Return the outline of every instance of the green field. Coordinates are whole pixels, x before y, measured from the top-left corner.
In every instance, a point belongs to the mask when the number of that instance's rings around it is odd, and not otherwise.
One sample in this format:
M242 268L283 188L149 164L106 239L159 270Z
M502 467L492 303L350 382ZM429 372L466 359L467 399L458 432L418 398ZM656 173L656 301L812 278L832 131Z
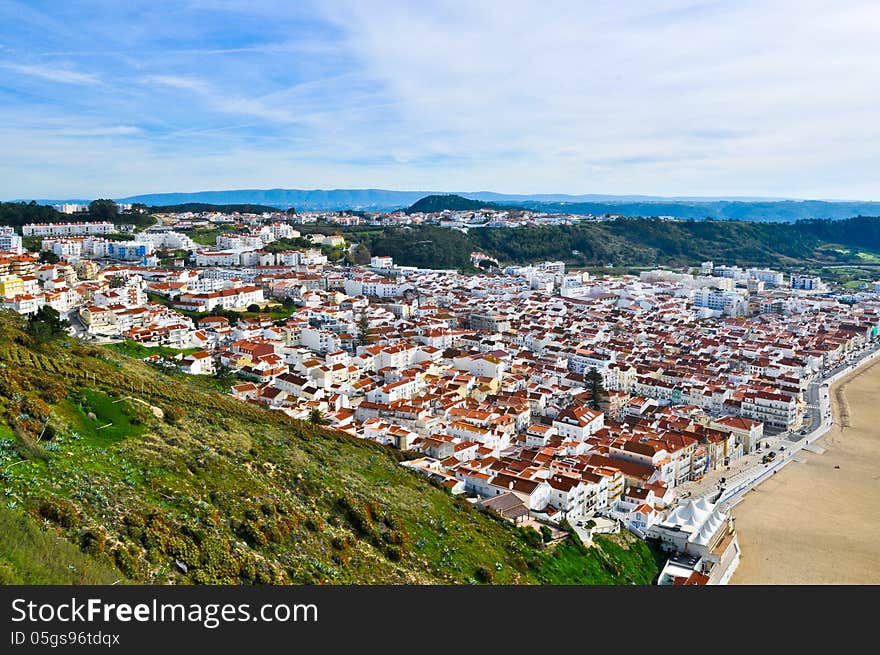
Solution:
M196 243L204 245L216 245L216 237L232 230L232 226L222 226L224 227L210 228L196 228L187 232L187 233Z
M75 428L80 435L89 438L95 443L100 444L142 434L146 428L140 414L145 414L124 395L116 396L90 389L82 389L68 401L60 403L57 407L60 413L68 419L71 426Z
M876 263L880 264L880 257L875 253L861 251L857 251L856 255L860 261L861 260L867 263Z
M126 341L107 345L107 348L128 356L142 359L154 355L158 355L168 358L173 358L180 354L184 355L188 355L199 351L199 348L177 349L165 346L158 346L148 347L132 340L124 340Z

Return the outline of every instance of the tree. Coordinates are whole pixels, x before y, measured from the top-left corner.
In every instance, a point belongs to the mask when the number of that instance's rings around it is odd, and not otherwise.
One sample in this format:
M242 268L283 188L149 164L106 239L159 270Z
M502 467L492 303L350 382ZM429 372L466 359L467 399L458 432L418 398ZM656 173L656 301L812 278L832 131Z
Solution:
M602 376L595 367L592 367L587 374L586 379L587 385L591 393L590 408L597 410L601 410L600 406L607 398L607 394L603 382Z
M60 257L52 251L47 251L45 250L40 252L39 261L43 263L54 264L60 262Z
M355 264L360 265L366 265L370 263L372 254L369 247L362 243L360 243L353 249L352 258Z
M112 199L98 199L89 203L89 215L92 220L101 221L114 221L118 218L119 212L118 205Z
M257 313L261 311L260 306L256 304L251 304L246 308L248 312L255 313Z
M61 319L58 311L48 305L43 305L37 312L29 317L26 332L39 342L45 343L58 337L66 335L69 322Z
M314 425L324 425L327 423L327 419L324 416L323 412L317 408L313 408L309 413L308 422Z
M360 313L358 324L358 338L359 344L363 346L367 345L368 341L367 336L368 338L369 323L366 311L366 309Z

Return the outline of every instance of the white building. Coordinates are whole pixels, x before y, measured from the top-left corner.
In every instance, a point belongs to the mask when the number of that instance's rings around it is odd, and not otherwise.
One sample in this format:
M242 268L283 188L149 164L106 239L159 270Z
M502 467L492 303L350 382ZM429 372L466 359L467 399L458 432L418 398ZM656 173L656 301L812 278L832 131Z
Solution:
M60 223L38 224L27 224L22 227L22 232L23 236L70 236L96 234L109 234L115 232L116 229L113 223L104 221L105 222L82 222Z
M784 278L783 273L768 269L749 268L747 272L750 278L761 281L768 285L775 286L782 286L784 282Z
M388 256L372 256L370 263L370 267L376 269L393 269L393 258Z
M22 254L23 252L22 237L17 235L12 227L0 227L0 252L11 252L17 254Z
M162 232L145 232L139 235L140 240L144 242L150 243L158 250L185 250L190 251L196 249L197 246L190 236L174 231L164 231Z
M235 251L219 250L198 250L193 253L192 258L195 265L200 267L223 266L238 266L240 263L240 253Z
M227 233L216 236L216 245L218 249L224 249L229 250L233 249L246 250L250 250L262 248L265 244L271 241L271 238L266 238L260 235Z
M403 287L391 279L376 275L360 275L354 278L349 278L344 281L344 285L345 293L350 296L358 296L363 295L377 297L393 297L401 295Z
M54 206L59 212L66 214L73 214L79 212L88 210L88 206L83 204L69 203L65 203L63 204Z
M693 558L695 570L704 577L702 584L726 584L738 565L740 557L740 550L730 516L709 500L702 498L697 500L692 499L677 507L663 520L649 527L646 532L648 538L656 539L662 549L671 552L689 555ZM661 574L658 584L673 584L672 576Z
M330 331L312 327L303 327L300 333L300 344L314 352L319 353L335 352L341 348L341 340L338 334Z
M694 306L706 308L731 316L738 316L745 315L748 310L748 303L739 292L707 288L702 288L695 291L693 298Z
M60 258L66 260L76 260L81 257L83 248L83 239L79 238L47 238L42 240L41 245L41 250L52 252Z
M790 285L792 289L813 290L824 290L824 288L820 276L800 275L792 274Z
M182 294L174 303L175 308L188 311L199 312L211 311L218 307L231 310L243 309L252 304L260 304L265 302L263 289L253 286L243 286L241 287L206 293L190 293Z
M200 351L187 356L180 360L179 368L183 371L195 375L209 375L215 372L214 362L210 354L204 351Z
M559 435L565 438L574 438L582 441L604 427L604 413L583 406L564 410L557 415L552 424Z
M788 430L798 429L802 421L802 414L798 405L794 398L784 394L767 392L754 392L744 394L741 406L741 415L746 418L763 423L772 427Z

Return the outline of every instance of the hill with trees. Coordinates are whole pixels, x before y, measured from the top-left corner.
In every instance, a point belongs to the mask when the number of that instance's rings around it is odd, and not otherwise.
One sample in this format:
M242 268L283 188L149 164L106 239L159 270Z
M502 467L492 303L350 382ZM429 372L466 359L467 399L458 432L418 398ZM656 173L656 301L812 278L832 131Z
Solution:
M430 226L388 228L380 234L351 235L349 240L361 242L372 255L391 255L398 264L432 268L470 269L470 252L481 251L505 264L558 259L579 266L652 266L656 265L683 266L706 260L751 265L794 265L811 262L832 263L860 262L859 249L880 253L880 217L855 217L842 220L814 220L791 223L765 223L745 221L680 221L621 218L609 221L547 226L529 226L510 228L472 228L465 232Z
M427 213L434 213L447 210L456 211L463 211L484 209L505 209L505 207L495 203L469 199L455 194L448 194L444 195L430 195L422 198L408 208L406 213L414 213L418 212Z
M202 379L149 365L108 348L80 343L52 328L35 330L16 314L0 310L0 464L5 510L1 512L0 533L0 582L107 582L116 577L138 583L214 584L289 583L455 583L650 584L659 573L660 556L632 535L602 535L588 549L573 536L547 546L533 528L520 528L476 507L400 465L406 454L273 411L236 400L221 391L229 381ZM80 577L65 573L67 563L84 572Z
M0 226L10 226L19 228L23 225L31 223L55 223L70 220L69 216L62 214L50 206L37 204L34 200L30 202L0 202Z
M0 226L11 226L17 228L30 223L59 223L79 220L100 221L110 221L118 225L123 224L133 224L138 227L146 227L153 224L154 220L140 208L135 208L130 212L120 212L117 203L108 199L98 199L89 204L89 210L80 214L71 215L59 212L52 206L39 204L35 201L25 202L0 202Z

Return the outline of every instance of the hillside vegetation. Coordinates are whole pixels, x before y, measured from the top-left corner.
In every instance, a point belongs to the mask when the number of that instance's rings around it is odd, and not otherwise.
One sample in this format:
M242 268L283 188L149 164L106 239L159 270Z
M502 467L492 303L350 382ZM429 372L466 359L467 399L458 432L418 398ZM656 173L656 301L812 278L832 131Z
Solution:
M740 221L670 221L658 219L625 219L564 225L505 228L471 228L467 233L431 226L390 228L379 234L351 235L350 240L363 242L372 255L391 255L398 264L434 268L467 268L470 264L470 253L478 249L504 263L526 263L544 260L561 260L577 266L604 266L608 264L627 266L684 266L707 260L745 265L864 264L872 252L880 251L880 217L855 217L850 219L801 221L796 223L763 223Z
M447 210L460 211L471 211L485 208L492 209L504 209L504 207L495 203L470 199L454 194L449 194L445 195L430 195L420 199L407 209L407 213L414 213L418 212L431 213Z
M109 576L150 583L463 583L648 584L658 575L658 558L645 544L630 536L602 537L589 550L571 538L544 550L536 532L519 529L458 499L399 465L403 454L209 391L208 383L174 372L164 373L124 354L32 330L27 334L18 315L0 311L0 482L5 510L0 520L29 521L24 530L47 537L21 547L0 539L0 573L5 581L67 582L64 572L44 567L37 573L27 571L36 562L70 562L80 571L89 568L74 561L70 545L88 558L95 571L80 582L106 581Z
M31 223L56 223L86 220L90 221L111 220L116 224L132 224L139 228L144 228L153 225L154 220L149 214L129 213L122 213L111 216L101 215L91 215L87 212L83 214L73 215L60 212L49 205L42 205L30 200L30 202L0 202L0 226L11 226L20 229L23 225Z
M124 576L113 567L99 561L82 551L53 530L45 530L27 516L9 509L4 505L0 505L0 585L21 584L60 584L71 585L94 584L113 584L124 580Z

